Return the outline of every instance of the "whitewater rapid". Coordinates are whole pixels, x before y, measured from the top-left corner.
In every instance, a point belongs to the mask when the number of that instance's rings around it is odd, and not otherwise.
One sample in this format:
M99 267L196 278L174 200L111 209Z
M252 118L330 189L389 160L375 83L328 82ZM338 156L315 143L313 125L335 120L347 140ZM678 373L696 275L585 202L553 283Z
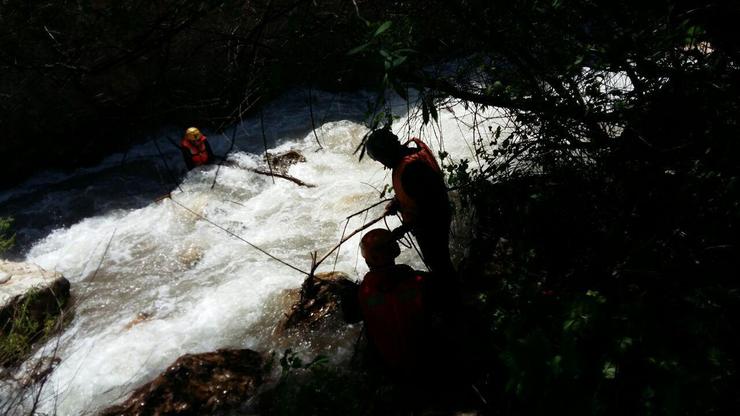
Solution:
M253 173L249 168L265 168L259 117L247 119L236 126L236 144L230 145L231 126L224 135L208 134L217 155L232 149L226 164L195 169L173 183L169 171L182 172L181 156L164 134L132 148L124 154L114 155L95 167L68 174L44 174L1 196L0 203L26 205L27 224L33 223L34 214L45 225L31 230L25 260L62 273L73 283L74 315L62 334L41 347L29 362L54 354L61 359L40 392L39 412L63 415L91 414L120 400L134 389L152 378L181 355L231 347L266 351L275 346L271 330L280 314L266 320L268 307L284 290L298 288L306 276L272 259L203 219L208 219L301 270L309 271L312 251L323 254L341 239L346 217L381 200L381 191L390 181L390 171L365 157L361 162L354 152L367 130L361 120L369 95L338 96L319 93L316 112L331 120L320 125L315 134L306 128L310 122L304 100L287 97L269 106L265 124L271 154L295 149L307 159L290 167L288 174L316 187L301 187L292 182ZM410 135L423 137L435 153L443 149L455 159L472 158L470 118L461 107L440 110L440 121L422 127L420 120L407 117L405 103L397 102L393 112L404 115L392 125L402 140ZM334 257L322 264L318 271L340 270L359 280L367 269L357 249L362 232L343 245L334 266ZM309 357L319 353L340 357L350 355L357 328L350 328L346 335L314 345L309 341L293 347ZM347 233L382 213L383 204L350 220ZM423 264L414 250L404 249L398 261L423 270ZM20 394L16 383L0 384L0 400L7 402ZM64 210L73 210L82 198L92 214L78 218ZM171 191L171 198L154 202L155 197ZM163 152L169 169L165 168L156 146ZM45 217L59 210L57 221ZM36 389L25 396L26 407ZM388 219L391 227L398 225L397 219Z

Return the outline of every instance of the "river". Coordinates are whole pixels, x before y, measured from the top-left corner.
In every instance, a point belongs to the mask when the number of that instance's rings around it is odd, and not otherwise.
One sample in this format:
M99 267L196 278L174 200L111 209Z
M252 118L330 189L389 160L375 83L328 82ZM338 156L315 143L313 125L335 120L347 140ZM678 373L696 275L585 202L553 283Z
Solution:
M24 413L37 393L40 413L67 415L92 414L122 398L157 374L180 355L231 347L268 351L276 346L271 330L282 313L271 313L284 290L298 288L306 275L274 260L214 225L219 225L302 271L310 270L312 250L322 254L341 239L346 217L381 200L380 192L390 181L390 171L366 157L360 162L354 151L367 130L362 122L371 94L315 94L316 134L312 131L305 91L295 90L264 108L264 128L270 153L298 150L307 161L290 166L289 174L317 187L311 188L252 172L249 168L264 167L260 116L246 118L236 126L236 139L232 149L230 137L235 126L227 127L224 135L205 132L217 155L229 152L227 164L197 168L185 174L181 156L166 136L178 140L185 128L164 130L123 153L110 156L97 165L70 173L45 172L0 195L0 214L13 214L17 220L20 244L15 257L63 273L72 283L74 316L61 334L37 349L30 362L53 354L61 359L44 385L23 389L8 379L0 385L0 401L8 412ZM401 115L392 126L400 137L421 136L434 151L446 150L454 159L472 158L471 116L459 106L439 110L440 120L423 127L420 116L409 118L405 102L395 100L392 111ZM349 328L346 334L334 334L319 345L308 338L294 349L309 357L321 353L343 358L350 354L357 328ZM335 264L333 257L319 268L318 272L336 269L358 280L368 270L357 250L361 233L342 246ZM349 221L347 233L382 213L383 204ZM413 249L403 249L398 261L420 268L425 268ZM153 200L171 191L171 199ZM465 249L458 237L457 254Z

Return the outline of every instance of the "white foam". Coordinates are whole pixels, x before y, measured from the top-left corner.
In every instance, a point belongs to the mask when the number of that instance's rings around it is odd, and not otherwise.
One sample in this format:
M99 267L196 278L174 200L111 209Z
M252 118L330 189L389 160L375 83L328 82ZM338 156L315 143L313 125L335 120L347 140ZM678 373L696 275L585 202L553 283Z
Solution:
M243 334L260 318L266 299L284 289L299 287L305 276L273 260L166 199L138 209L119 210L83 220L71 226L54 231L28 251L27 260L61 272L72 281L77 310L73 322L61 337L57 354L62 360L50 377L41 397L41 412L75 415L105 407L145 382L182 354L228 347L260 347ZM319 151L313 132L298 140L282 141L270 151L299 150L308 161L291 166L289 174L317 187L306 188L276 177L274 184L269 177L245 170L262 164L260 156L237 150L228 157L237 165L223 165L219 171L217 185L210 190L217 167L212 166L191 171L171 196L179 203L301 269L309 270L312 250L322 255L340 239L346 217L380 200L377 190L390 183L390 172L366 157L361 163L353 152L367 130L362 125L347 120L323 124L317 132L324 149ZM434 149L439 150L441 145L453 156L470 158L471 131L461 128L452 111L441 111L438 127L415 128L414 135L425 135ZM336 268L358 280L367 270L356 249L362 234L358 234L344 245L338 255ZM366 214L354 217L347 228L348 233L382 212L383 204ZM398 261L423 269L423 264L413 250L405 249ZM402 118L393 125L402 138L408 134ZM149 314L151 318L126 328L142 312ZM333 270L334 256L321 265L319 271ZM296 116L289 107L280 119L288 123ZM247 120L248 129L255 130L255 120ZM50 353L51 342L37 356ZM168 156L175 162L178 155L169 151ZM452 109L460 115L466 111L458 107ZM391 227L398 225L398 220L389 219Z

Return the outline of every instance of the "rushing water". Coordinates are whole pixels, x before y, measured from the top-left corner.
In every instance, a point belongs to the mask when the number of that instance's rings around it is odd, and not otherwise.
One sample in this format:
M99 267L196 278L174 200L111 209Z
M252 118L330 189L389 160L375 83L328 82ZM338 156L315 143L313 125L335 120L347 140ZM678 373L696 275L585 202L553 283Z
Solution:
M119 400L185 353L202 352L228 347L245 347L263 351L273 346L270 334L279 313L265 323L266 310L285 289L300 287L305 275L272 259L203 219L207 218L303 271L311 268L310 252L324 253L341 239L346 217L380 200L380 190L391 181L389 171L367 158L360 162L353 152L367 130L360 121L369 96L320 94L314 109L319 122L329 118L316 131L323 150L315 142L303 93L298 91L269 106L265 113L265 129L271 153L297 149L308 160L291 166L289 174L317 187L310 188L251 172L248 168L264 166L262 158L263 146L259 117L244 120L237 128L237 140L226 164L194 169L174 184L153 142L137 145L125 154L111 156L96 167L67 174L45 173L0 196L3 212L15 215L24 231L19 235L25 260L62 273L72 282L75 315L62 334L39 349L31 361L55 354L61 359L40 391L40 412L68 415L92 413ZM418 121L409 125L405 115L393 125L399 136L421 135L435 151L443 149L455 157L470 157L470 130L453 112L464 113L461 107L440 112L440 122L421 129ZM358 280L367 269L357 251L360 233L342 246L334 267L334 256L317 271L340 270ZM350 351L355 337L351 333L314 345L308 342L296 347L307 356L321 352L342 357ZM39 387L21 390L15 382L0 384L0 402L7 406L24 392L26 406ZM155 139L174 174L183 169L180 153L162 134ZM352 219L347 228L348 233L382 212L383 204ZM216 154L224 154L230 147L229 136L209 135ZM405 249L398 261L423 269L423 264L413 250ZM152 201L172 189L172 200ZM394 112L406 114L406 105L399 103Z

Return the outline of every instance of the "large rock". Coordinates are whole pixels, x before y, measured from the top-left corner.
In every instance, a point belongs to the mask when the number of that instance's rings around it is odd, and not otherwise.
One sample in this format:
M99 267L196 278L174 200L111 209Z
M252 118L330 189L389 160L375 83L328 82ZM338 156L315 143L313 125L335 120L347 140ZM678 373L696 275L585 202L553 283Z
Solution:
M13 329L15 321L21 318L25 320L37 323L39 328L43 328L46 320L59 314L70 297L70 282L59 273L47 271L38 266L28 263L19 263L0 260L0 334L6 335Z
M267 153L267 158L270 164L270 167L276 172L282 174L286 174L290 166L297 163L306 161L306 158L299 152L294 150L290 150L285 152L276 154Z
M187 354L179 358L166 370L152 381L139 388L122 404L108 408L101 413L106 416L123 415L194 415L209 414L236 408L254 396L263 381L263 358L259 353L246 349L223 349L218 351L199 354Z
M304 282L301 288L299 301L293 306L283 325L284 329L303 327L316 328L322 325L332 317L340 317L343 323L353 323L361 320L358 302L358 285L345 274L340 272L331 272L329 273L321 273L308 277Z

